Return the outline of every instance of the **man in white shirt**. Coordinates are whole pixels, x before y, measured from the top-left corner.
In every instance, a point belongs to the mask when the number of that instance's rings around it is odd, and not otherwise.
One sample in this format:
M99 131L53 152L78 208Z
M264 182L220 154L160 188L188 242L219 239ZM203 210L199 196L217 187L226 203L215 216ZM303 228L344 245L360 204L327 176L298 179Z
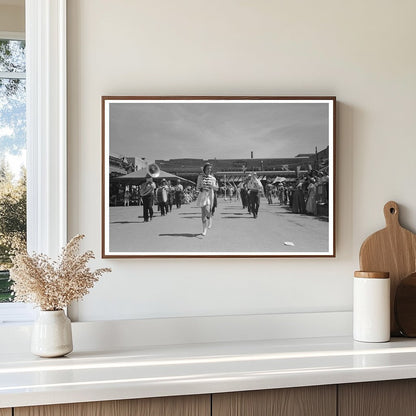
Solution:
M249 192L249 213L250 211L253 215L257 219L260 202L260 194L263 194L263 187L260 181L255 173L249 175L249 179L247 184Z

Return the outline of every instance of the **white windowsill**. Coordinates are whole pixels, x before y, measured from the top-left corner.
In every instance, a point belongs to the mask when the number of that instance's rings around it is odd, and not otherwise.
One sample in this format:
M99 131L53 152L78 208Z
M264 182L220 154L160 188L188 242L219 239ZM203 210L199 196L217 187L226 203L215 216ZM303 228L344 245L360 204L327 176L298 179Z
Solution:
M0 325L13 325L17 324L21 325L24 324L28 324L34 320L36 314L32 306L33 305L22 303L0 303Z

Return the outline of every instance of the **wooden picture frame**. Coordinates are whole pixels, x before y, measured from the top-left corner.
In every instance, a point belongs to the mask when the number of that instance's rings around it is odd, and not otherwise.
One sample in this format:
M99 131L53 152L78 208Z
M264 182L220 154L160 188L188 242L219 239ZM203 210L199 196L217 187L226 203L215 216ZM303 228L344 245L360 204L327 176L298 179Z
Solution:
M267 96L102 96L102 258L182 257L335 257L335 162L336 98L331 96L284 97Z

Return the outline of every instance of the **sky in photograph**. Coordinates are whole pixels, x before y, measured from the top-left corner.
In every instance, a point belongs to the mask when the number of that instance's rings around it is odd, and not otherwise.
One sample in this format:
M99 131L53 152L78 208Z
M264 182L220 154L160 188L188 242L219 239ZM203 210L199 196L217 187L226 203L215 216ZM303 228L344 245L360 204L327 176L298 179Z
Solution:
M301 153L314 153L316 146L320 151L328 145L328 103L267 103L263 102L225 103L168 103L164 102L152 103L129 103L110 103L110 153L125 156L145 157L149 161L179 158L221 159L228 158L250 158L252 150L255 158L272 158L293 157Z

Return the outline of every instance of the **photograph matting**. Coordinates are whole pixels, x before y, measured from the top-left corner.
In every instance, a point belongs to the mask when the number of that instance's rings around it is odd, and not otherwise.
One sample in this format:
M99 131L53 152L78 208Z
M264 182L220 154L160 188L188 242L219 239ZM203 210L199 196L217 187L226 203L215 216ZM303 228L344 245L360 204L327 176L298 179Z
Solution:
M102 96L102 257L114 258L149 257L335 257L335 97L166 97Z

